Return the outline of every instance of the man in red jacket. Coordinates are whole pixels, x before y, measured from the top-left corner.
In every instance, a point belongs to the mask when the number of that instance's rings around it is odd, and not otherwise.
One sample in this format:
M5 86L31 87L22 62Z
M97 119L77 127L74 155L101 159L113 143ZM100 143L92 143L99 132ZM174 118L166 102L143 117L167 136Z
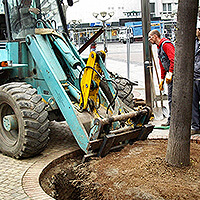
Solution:
M161 82L159 86L159 88L162 92L165 78L168 86L168 95L169 113L168 120L166 124L162 124L161 126L168 126L170 125L171 111L172 96L173 80L174 64L175 48L172 42L169 40L165 38L161 38L160 32L157 30L153 30L149 32L148 36L149 40L152 44L156 44L158 49L158 53L159 61L161 72Z

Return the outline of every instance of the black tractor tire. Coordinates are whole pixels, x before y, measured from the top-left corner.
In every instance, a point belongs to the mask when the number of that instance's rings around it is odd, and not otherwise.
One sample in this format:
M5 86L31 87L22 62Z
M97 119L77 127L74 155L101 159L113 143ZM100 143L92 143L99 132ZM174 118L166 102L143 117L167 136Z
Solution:
M110 104L111 103L112 103L114 97L111 91L110 90L110 89L107 82L102 80L101 79L100 86L100 87L106 96ZM113 105L111 105L114 110L114 103L113 101Z
M133 84L127 79L122 77L117 77L115 80L116 83L118 87L118 96L123 102L124 103L129 107L133 109L135 105L134 100L134 96L132 92L133 88Z
M37 90L35 89L29 84L22 82L12 82L0 86L0 151L4 154L18 159L23 158L31 157L36 155L43 151L47 145L49 138L49 126L48 113L45 109L46 105L42 100L41 96L37 94ZM18 125L14 128L8 129L3 121L5 116L14 116Z

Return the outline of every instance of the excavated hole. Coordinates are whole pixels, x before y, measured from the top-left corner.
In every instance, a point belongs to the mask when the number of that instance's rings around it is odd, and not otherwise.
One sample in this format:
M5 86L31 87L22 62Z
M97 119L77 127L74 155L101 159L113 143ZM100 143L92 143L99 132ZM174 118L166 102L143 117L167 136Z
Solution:
M83 163L82 165L81 161L82 157L80 156L76 158L72 158L68 159L61 163L45 171L40 178L40 184L44 191L49 195L54 198L58 200L84 200L89 199L98 200L102 199L102 195L100 191L98 189L102 186L98 183L95 183L95 181L92 181L97 177L93 177L89 168L88 169L89 163Z
M167 141L163 140L147 140L145 141L138 141L133 144L135 145L128 145L119 152L110 152L105 158L92 158L89 162L82 164L80 154L74 155L71 157L64 157L61 162L57 163L53 167L45 169L46 173L43 173L41 184L47 193L56 199L97 200L129 199L134 200L142 200L185 199L193 200L200 199L199 190L200 170L200 157L199 144L193 141L190 145L191 150L190 153L191 162L190 166L179 168L168 165L165 161L165 158L167 146Z

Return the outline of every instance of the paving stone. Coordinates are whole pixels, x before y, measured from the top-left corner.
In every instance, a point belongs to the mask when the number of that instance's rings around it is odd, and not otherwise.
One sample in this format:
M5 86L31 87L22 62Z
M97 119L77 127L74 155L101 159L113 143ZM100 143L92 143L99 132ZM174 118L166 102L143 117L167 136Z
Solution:
M62 130L58 132L52 136L52 140L49 145L44 151L41 155L35 157L22 160L17 160L0 154L0 200L30 200L30 197L25 193L23 188L22 185L22 178L25 172L35 163L39 160L41 161L41 164L45 165L46 161L45 162L45 157L46 155L50 155L54 152L64 151L65 150L70 146L72 146L75 142L75 141L72 135L67 140L59 139L60 138L68 137L69 133L68 132L64 132L64 134ZM36 197L38 194L38 196L37 200L41 200L43 199L42 195L40 199L39 194L39 192L33 190ZM37 169L34 171L37 173ZM43 159L41 160L44 156L44 161ZM41 187L39 189L42 191ZM48 199L49 198L44 198L44 199Z

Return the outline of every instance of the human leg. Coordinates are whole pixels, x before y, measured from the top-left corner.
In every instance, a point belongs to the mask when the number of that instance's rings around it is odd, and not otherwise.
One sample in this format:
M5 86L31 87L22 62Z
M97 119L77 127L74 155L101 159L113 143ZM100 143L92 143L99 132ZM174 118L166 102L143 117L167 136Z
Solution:
M200 94L200 82L199 80L195 80L193 86L193 95L192 110L192 129L195 130L199 130L200 128L200 124L199 120L200 114L199 108Z
M168 119L166 123L165 124L161 124L161 126L170 126L171 112L172 97L173 82L173 78L171 82L171 83L168 84L168 98L169 112Z

